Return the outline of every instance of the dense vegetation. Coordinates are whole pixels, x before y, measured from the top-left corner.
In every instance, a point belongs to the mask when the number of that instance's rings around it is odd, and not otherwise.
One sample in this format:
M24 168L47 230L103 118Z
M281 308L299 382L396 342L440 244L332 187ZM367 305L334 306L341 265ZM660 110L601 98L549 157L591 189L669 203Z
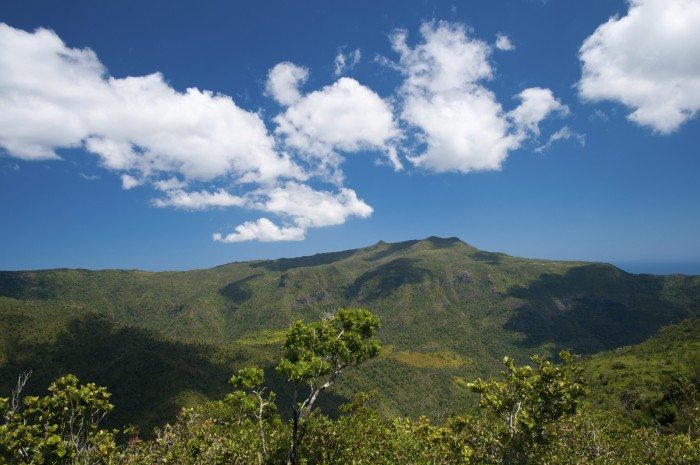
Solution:
M662 329L658 334L641 344L617 349L595 355L583 361L590 385L590 402L597 410L604 411L636 427L652 427L659 431L672 432L698 431L700 424L700 409L697 396L700 379L700 318L696 317Z
M40 395L53 380L70 373L108 389L117 408L106 418L110 427L136 423L147 436L153 427L174 419L181 408L224 397L231 373L250 364L264 369L267 385L278 394L281 415L288 419L293 389L274 368L281 354L285 331L296 319L314 320L341 307L370 307L383 321L378 334L384 345L379 355L365 363L362 370L349 371L318 403L330 416L338 415L338 406L362 392L377 392L372 403L382 415L437 419L475 405L476 396L461 386L464 382L497 373L504 353L523 364L535 353L553 357L561 348L585 355L642 342L664 326L697 315L700 304L700 277L631 275L609 265L523 259L476 249L456 239L430 239L390 244L382 242L367 248L300 258L227 264L213 269L176 272L57 270L0 273L0 392L9 393L20 373L34 370L24 392ZM639 394L638 411L646 412L654 402L641 385L628 390ZM616 388L623 381L604 377L592 389ZM621 359L625 367L610 372L622 376L635 365ZM651 374L664 367L653 366Z
M640 345L596 356L582 364L566 351L559 352L560 365L533 355L530 365L519 366L507 356L499 378L473 381L462 386L479 394L479 413L457 413L442 419L387 417L372 406L372 395L362 395L342 407L341 415L332 419L314 408L314 401L352 367L361 365L379 354L380 343L375 337L379 321L375 315L363 309L342 309L316 323L295 322L284 337L284 352L276 368L294 386L293 417L287 422L278 413L274 393L267 388L263 370L251 367L239 370L230 380L234 390L221 399L182 410L175 421L157 430L153 440L139 439L132 430L107 430L100 427L101 419L113 409L108 391L93 384L81 385L72 374L52 382L47 396L22 396L27 377L22 375L9 398L0 398L0 463L19 464L208 464L524 464L667 464L682 465L700 463L700 384L696 366L684 367L682 362L655 377L658 383L667 375L682 383L646 385L647 394L662 393L644 419L613 384L602 383L605 388L593 389L591 401L584 401L590 382L585 370L594 366L598 381L606 379L622 357L635 361L636 369L646 370L698 341L698 319L665 329L660 335ZM597 402L612 400L603 393L616 395L623 408L601 411ZM692 379L684 379L687 369L696 369ZM658 415L658 406L664 412L675 411L676 416ZM697 363L698 351L690 353L687 359Z

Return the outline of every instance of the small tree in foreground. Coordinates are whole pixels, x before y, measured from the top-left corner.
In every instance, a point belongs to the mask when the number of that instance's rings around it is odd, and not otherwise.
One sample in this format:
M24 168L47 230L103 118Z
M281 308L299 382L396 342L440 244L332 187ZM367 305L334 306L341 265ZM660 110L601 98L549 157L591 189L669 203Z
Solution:
M265 416L268 411L275 411L275 406L274 401L275 397L274 393L268 392L266 395L267 387L263 386L264 380L264 374L263 370L259 368L250 367L241 369L238 373L231 378L230 382L237 390L227 396L225 400L230 403L239 404L243 407L244 411L250 411L257 422L261 445L262 453L262 459L268 461L268 453L265 429Z
M110 395L104 387L98 387L92 383L80 385L76 376L68 375L60 378L51 384L48 390L50 395L40 397L34 396L20 397L29 374L20 376L17 387L12 393L11 398L0 398L0 464L5 460L10 463L31 464L51 463L55 464L100 463L108 463L115 452L114 431L102 430L99 426L104 417L114 408L109 401Z
M467 385L472 390L480 394L480 405L492 411L506 428L499 441L505 463L523 462L526 455L537 444L543 444L549 440L548 427L562 416L574 414L581 398L585 393L581 367L573 365L573 357L567 350L559 353L562 364L558 365L534 355L531 359L535 364L535 368L528 366L516 366L512 359L505 357L503 361L506 369L501 372L502 380L485 381L480 379Z
M379 318L366 309L341 309L334 315L319 322L309 323L298 321L294 323L287 334L284 346L284 354L277 367L277 371L294 384L293 419L290 447L286 462L295 465L299 463L298 450L305 433L307 421L320 394L336 382L344 370L350 366L355 366L378 355L380 350L380 341L374 337L379 326Z

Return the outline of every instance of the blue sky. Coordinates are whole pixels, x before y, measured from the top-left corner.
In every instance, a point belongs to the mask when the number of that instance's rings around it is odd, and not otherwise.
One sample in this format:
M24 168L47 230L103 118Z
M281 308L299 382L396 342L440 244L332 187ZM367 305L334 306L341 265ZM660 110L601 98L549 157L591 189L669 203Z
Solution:
M208 267L231 261L303 255L430 236L456 236L479 248L530 257L614 262L631 271L700 273L700 120L700 8L698 0L572 1L501 1L431 2L402 0L381 2L91 2L3 2L0 6L0 205L0 269L29 269L54 267L172 269Z

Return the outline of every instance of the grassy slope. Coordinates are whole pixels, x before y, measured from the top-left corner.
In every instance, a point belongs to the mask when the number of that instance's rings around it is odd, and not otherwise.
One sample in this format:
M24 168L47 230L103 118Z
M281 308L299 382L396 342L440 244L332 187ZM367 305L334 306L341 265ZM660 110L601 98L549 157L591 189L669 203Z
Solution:
M524 361L528 355L565 347L587 354L643 341L661 327L698 313L700 306L700 277L631 275L609 265L522 259L478 250L458 240L431 238L394 244L380 243L363 249L291 259L229 264L206 270L171 272L56 270L0 273L0 392L6 392L19 370L34 368L37 388L49 378L66 371L109 386L125 419L148 425L172 414L177 405L220 394L231 371L247 361L271 365L281 341L281 330L296 318L314 319L341 306L364 306L379 314L383 324L380 335L387 348L380 358L348 376L327 399L331 404L359 390L381 388L381 404L389 414L439 414L462 406L466 395L452 380L457 376L471 378L494 372L505 353ZM144 414L161 407L162 415Z

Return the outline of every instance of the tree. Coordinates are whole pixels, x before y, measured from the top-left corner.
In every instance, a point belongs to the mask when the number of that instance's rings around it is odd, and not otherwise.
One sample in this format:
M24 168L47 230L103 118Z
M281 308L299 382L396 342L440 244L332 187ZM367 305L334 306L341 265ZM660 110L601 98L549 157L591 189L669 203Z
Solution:
M262 459L268 461L268 453L264 423L265 415L268 410L274 410L274 393L265 394L267 387L263 386L264 378L264 374L263 370L259 368L250 367L242 369L230 379L230 383L238 390L233 393L228 395L225 401L241 404L244 410L252 412L258 424L258 428L260 437L262 452Z
M472 390L480 394L480 405L492 411L502 422L506 429L499 442L499 446L503 453L503 462L508 463L524 462L526 454L531 451L534 445L546 443L550 439L548 429L553 422L565 415L575 414L580 399L585 393L583 380L580 367L573 365L573 357L568 351L563 351L558 354L563 364L558 365L535 355L531 359L537 367L516 366L512 359L505 357L503 361L506 369L501 372L502 380L485 381L480 379L467 385Z
M0 411L2 415L0 426L0 459L4 459L12 463L33 464L50 463L107 463L115 452L114 432L100 429L100 423L113 407L109 400L110 395L104 387L98 387L92 383L80 385L77 377L70 375L59 378L49 386L49 396L28 396L21 400L21 392L28 379L28 375L22 375L10 399L0 397Z
M341 309L334 315L319 322L309 323L298 321L293 324L287 334L284 346L284 354L277 367L277 371L286 377L294 385L293 408L293 421L290 445L287 462L293 465L299 464L298 450L306 430L306 423L320 394L334 384L347 367L358 365L365 361L378 355L380 350L380 342L374 337L380 324L377 316L365 309Z

